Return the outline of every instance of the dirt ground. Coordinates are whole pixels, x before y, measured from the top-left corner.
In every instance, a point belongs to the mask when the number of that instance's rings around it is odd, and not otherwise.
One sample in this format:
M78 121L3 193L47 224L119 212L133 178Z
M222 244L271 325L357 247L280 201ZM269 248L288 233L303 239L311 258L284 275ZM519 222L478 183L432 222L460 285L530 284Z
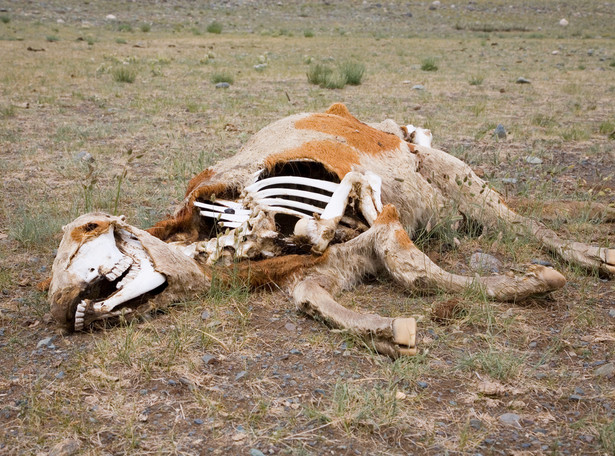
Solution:
M477 231L457 233L440 226L415 240L436 262L451 271L470 274L469 257L480 251L498 258L500 271L521 271L533 262L550 263L567 277L567 287L547 297L516 303L492 302L471 289L460 295L411 295L380 276L337 298L347 307L388 316L416 316L419 322L418 355L391 361L345 332L334 331L298 312L285 294L275 290L216 289L194 301L181 303L140 320L68 335L51 320L46 295L37 285L49 276L62 225L91 209L126 214L130 223L146 228L163 217L181 200L188 178L217 160L231 155L254 133L272 121L295 112L321 111L339 100L363 121L390 119L431 128L435 146L464 159L519 211L540 218L565 237L614 248L615 223L590 214L592 202L615 208L615 5L607 2L511 2L478 0L466 2L277 2L261 1L187 2L0 1L0 454L88 454L403 455L408 454L615 455L615 282L559 261L530 240ZM333 66L350 59L367 65L362 84L333 90L308 84L305 72L314 62ZM458 309L451 319L436 318L441 307ZM492 134L499 123L508 131L505 139ZM215 88L220 76L230 81L229 88ZM566 201L582 202L571 211Z

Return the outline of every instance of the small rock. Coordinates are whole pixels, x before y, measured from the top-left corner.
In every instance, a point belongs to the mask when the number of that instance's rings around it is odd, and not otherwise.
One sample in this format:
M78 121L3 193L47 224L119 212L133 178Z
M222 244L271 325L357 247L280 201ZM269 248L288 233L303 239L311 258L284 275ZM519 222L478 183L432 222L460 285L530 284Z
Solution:
M595 370L594 375L595 376L600 377L604 377L609 379L615 376L615 364L613 363L608 363L599 367L599 368Z
M240 371L235 377L235 381L238 381L245 377L247 375L247 371Z
M480 272L485 272L498 273L502 265L500 261L496 258L488 254L478 252L473 254L470 258L469 262L469 266L473 271Z
M420 388L426 389L428 387L428 383L423 381L418 381L417 384Z
M500 139L504 139L507 137L507 133L506 130L502 124L498 124L494 131L495 138L496 137Z
M574 394L569 397L569 400L573 401L577 401L577 402L582 400L583 398L582 396L577 394Z
M558 55L559 53L559 51L555 50L550 54L554 55Z
M213 364L216 360L216 358L214 355L208 354L204 354L201 359L205 365Z
M502 181L503 183L508 184L515 184L519 181L515 178L503 178Z
M205 422L201 419L197 418L198 419L194 419L193 422L196 425L201 425Z
M112 14L108 14L105 18L105 19L110 21L114 21L118 18L116 16Z
M569 25L569 21L564 18L562 18L559 22L559 24L560 26L565 27Z
M289 353L293 355L302 355L302 352L300 350L296 349L291 349Z
M50 348L54 345L50 342L52 342L53 337L48 337L39 341L36 348L38 349L44 347Z
M519 77L516 81L517 84L530 84L531 82L527 79L524 77Z
M297 327L292 323L286 323L285 325L285 329L292 332L296 331Z
M217 83L215 86L216 89L226 89L230 87L230 84L227 82L219 82L221 83Z
M480 430L482 427L482 422L478 419L470 419L470 421L469 422L471 427L477 430Z
M314 389L314 394L322 396L325 396L326 393L325 390L321 389Z
M206 319L210 318L210 313L206 310L204 310L201 314L201 319L204 320L208 320Z
M595 52L594 49L589 49L587 52L588 56L593 56Z
M265 456L265 454L259 450L257 449L252 448L250 451L250 456Z
M533 349L537 347L537 342L534 341L532 342L528 345L529 347L529 348Z
M588 443L592 443L594 439L595 438L591 435L582 435L578 437L581 438L579 439Z
M412 90L416 90L421 91L425 89L424 85L419 84L412 86Z
M553 265L550 261L538 259L532 259L531 262L531 264L541 265L543 266L552 267Z
M397 391L396 394L396 399L398 400L402 400L406 398L407 396L404 392L400 391Z
M81 151L75 155L75 161L82 161L88 163L90 163L94 161L93 157L89 152L85 151Z
M56 22L59 24L64 24L65 22L64 20L60 18L59 20L58 18Z
M543 162L543 160L541 158L533 156L527 156L526 158L525 156L525 161L530 164L542 164Z
M586 394L585 393L583 389L579 387L575 387L574 392L574 393L582 396Z
M65 377L65 375L64 371L59 371L59 372L55 374L55 378L57 379L61 379Z
M253 67L256 71L260 72L264 71L267 67L267 64L265 63L262 63L258 64L253 66L255 67Z
M81 441L74 439L66 439L53 446L49 453L49 456L70 456L74 455L78 453L81 447Z
M516 414L512 413L506 413L501 415L500 415L499 419L503 424L514 427L518 428L522 428L519 422L520 420L520 416Z
M615 309L610 309L609 312L609 316L613 318L615 318Z
M168 385L173 386L177 385L177 382L174 380L171 379L167 381Z

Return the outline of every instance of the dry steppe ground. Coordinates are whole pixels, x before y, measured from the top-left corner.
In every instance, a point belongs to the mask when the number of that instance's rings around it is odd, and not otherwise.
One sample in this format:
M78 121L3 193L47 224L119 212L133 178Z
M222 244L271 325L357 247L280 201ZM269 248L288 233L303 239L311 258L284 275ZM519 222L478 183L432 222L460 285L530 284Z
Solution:
M62 224L93 208L127 215L130 222L144 228L165 216L182 197L188 178L217 160L232 155L255 132L272 121L292 113L325 109L333 102L342 101L363 121L390 119L432 128L436 146L464 159L519 210L539 218L568 237L611 247L615 246L614 224L590 217L589 203L612 205L615 198L615 3L603 1L448 1L432 6L427 2L282 1L1 1L0 11L0 454L292 454L296 455L511 454L615 454L615 283L562 263L530 240L474 230L459 235L440 225L417 240L433 259L451 271L469 273L468 257L479 250L498 258L501 270L522 270L533 261L550 262L568 277L568 286L546 298L516 303L488 302L475 289L461 295L408 295L381 277L338 298L345 305L368 312L419 318L419 355L394 361L378 355L347 334L333 331L297 312L280 291L247 292L240 284L227 290L216 288L197 301L183 303L145 320L79 334L63 334L49 318L46 295L35 287L49 275ZM366 64L362 85L331 90L308 84L306 74L311 63L336 65L347 60ZM433 309L455 305L461 311L445 322L432 318ZM581 201L580 209L567 212L563 200ZM499 123L509 132L504 140L492 135ZM228 89L216 89L213 80L233 80Z

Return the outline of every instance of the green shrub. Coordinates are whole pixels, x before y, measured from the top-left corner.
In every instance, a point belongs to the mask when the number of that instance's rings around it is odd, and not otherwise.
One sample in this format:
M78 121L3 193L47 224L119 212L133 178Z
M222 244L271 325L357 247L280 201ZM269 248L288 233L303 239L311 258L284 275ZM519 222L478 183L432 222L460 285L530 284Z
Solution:
M234 82L234 78L230 73L226 72L217 72L213 74L212 75L210 79L213 84L224 82L231 84L235 83Z
M10 22L10 17L7 15L0 15L0 21L5 24L6 24Z
M127 41L126 40L121 38L118 38L114 41L118 44L127 44Z
M348 61L341 64L340 67L340 72L345 78L347 84L352 85L360 85L366 69L365 65L363 63L355 62Z
M477 86L482 85L482 84L484 80L484 76L482 75L472 75L469 80L469 84L473 86Z
M133 83L136 78L136 72L132 69L128 67L122 66L114 69L112 73L114 81L124 83Z
M119 24L118 27L118 31L123 32L132 32L133 30L132 26L129 24L125 24Z
M309 66L307 73L307 79L310 84L318 85L322 85L327 77L333 73L333 69L328 66L323 64L315 64Z
M147 23L143 23L140 27L141 32L142 32L146 33L151 31L151 24Z
M436 59L432 57L428 57L428 58L423 59L421 63L421 70L426 71L437 71L438 69L437 62L436 64Z
M304 30L304 37L309 38L314 37L314 33L313 31L308 29L309 30Z
M206 29L208 33L219 34L221 34L223 28L222 24L216 21L214 21L208 25Z
M59 37L58 37L54 35L49 35L47 36L46 37L46 41L51 42L56 42L60 40Z

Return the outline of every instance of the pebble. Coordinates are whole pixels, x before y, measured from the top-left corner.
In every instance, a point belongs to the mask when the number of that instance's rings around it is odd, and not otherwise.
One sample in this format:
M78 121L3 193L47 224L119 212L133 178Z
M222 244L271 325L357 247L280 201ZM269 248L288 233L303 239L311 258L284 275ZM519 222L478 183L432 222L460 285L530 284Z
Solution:
M325 396L326 393L325 390L321 389L314 389L314 394L322 396Z
M615 318L615 309L610 309L609 312L609 316L613 318Z
M531 83L527 78L523 77L519 77L516 81L517 84L529 84Z
M177 385L177 382L171 379L167 381L168 385L173 386Z
M569 397L569 400L574 401L580 401L584 398L582 396L577 394L574 394Z
M554 265L550 261L538 259L532 259L531 262L531 264L541 265L544 266L551 267Z
M412 86L412 90L417 90L421 91L426 89L425 88L424 85L419 84Z
M482 424L481 420L477 419L470 419L469 423L471 427L477 430L479 430L482 428Z
M210 354L206 354L201 357L202 360L205 365L212 364L216 361L216 357L215 356Z
M525 156L525 161L530 164L542 164L543 162L543 160L538 157L532 156L527 156L526 158Z
M51 343L53 338L54 337L48 337L39 341L36 348L38 349L39 348L46 347L51 349L56 347Z
M247 375L247 371L244 370L244 371L239 372L235 377L235 381L241 380L243 378Z
M499 416L499 420L504 424L510 426L518 428L522 428L519 422L520 418L520 416L516 414L512 413L506 413Z
M75 155L75 161L82 161L88 163L90 163L94 161L93 157L89 152L82 150Z
M594 375L594 376L599 377L612 378L615 374L615 364L613 363L608 363L601 366L597 369L595 370Z
M503 183L508 184L515 184L519 181L515 178L503 178L502 181Z
M505 128L502 124L498 124L494 131L495 138L496 137L500 139L504 139L507 137L507 133Z
M117 19L117 17L116 16L112 14L108 14L105 18L107 20L113 21Z
M57 379L61 379L65 377L65 375L64 371L59 371L59 372L55 374L55 378Z
M250 451L250 456L265 456L265 454L259 450L254 448L253 447Z
M498 273L502 265L498 259L491 255L480 252L477 252L470 256L469 266L473 271L480 272L485 272Z
M429 386L427 382L422 381L418 381L417 384L419 387L425 389Z
M267 68L267 64L266 63L263 63L255 65L254 66L253 68L257 71L261 72L265 70Z
M565 27L569 25L569 21L564 18L562 18L559 22L559 24L560 26Z
M289 353L293 355L302 355L302 352L300 350L296 349L291 349Z
M197 419L199 418L193 420L193 423L197 425L201 425L205 422L201 419Z
M206 310L204 310L201 314L201 319L204 320L208 320L206 319L210 318L210 313Z
M230 84L227 82L219 82L221 83L217 83L215 86L216 89L226 89L230 87Z
M285 329L289 331L296 331L297 327L292 323L286 323L285 325Z
M537 342L534 341L532 342L528 345L530 349L531 347L532 349L537 347Z
M81 441L74 439L66 439L56 444L49 452L49 456L70 456L74 455L78 453L81 447Z

